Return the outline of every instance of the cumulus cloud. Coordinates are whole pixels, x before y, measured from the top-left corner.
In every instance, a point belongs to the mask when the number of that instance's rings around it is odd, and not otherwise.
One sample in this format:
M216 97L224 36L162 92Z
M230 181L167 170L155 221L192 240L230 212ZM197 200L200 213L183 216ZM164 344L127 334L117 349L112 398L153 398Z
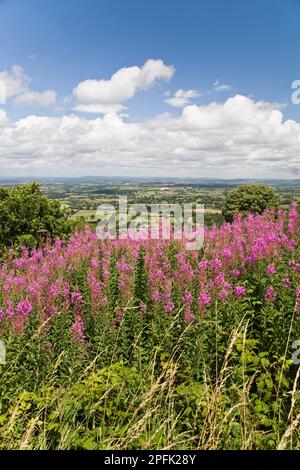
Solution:
M231 90L231 85L222 83L220 79L217 79L213 85L213 87L214 91L218 92L222 92Z
M14 65L10 71L5 70L0 72L0 103L5 104L9 99L13 99L14 104L24 106L37 105L43 107L47 107L55 104L56 100L56 92L52 90L48 90L43 92L39 92L31 91L30 86L31 80L29 76L27 76L22 67L18 65Z
M1 109L0 110L0 127L6 125L8 123L8 119L5 111Z
M175 92L174 96L165 100L166 103L174 107L178 108L183 107L191 103L192 99L202 96L201 95L197 90L186 90L180 89Z
M26 91L28 88L30 81L30 79L25 73L21 66L15 64L10 71L0 71L0 80L5 88L6 99L8 99Z
M37 92L29 91L19 95L14 99L14 103L18 105L26 106L33 105L37 105L43 107L48 107L54 105L56 102L57 95L55 91L51 90L46 90L48 91L41 92Z
M122 68L112 75L109 80L99 79L101 80L86 80L80 83L74 88L73 93L76 103L75 110L83 112L98 113L119 112L124 108L123 103L130 99L140 90L146 90L158 80L162 79L166 80L170 80L175 72L174 66L165 65L163 61L150 59L142 67L136 66Z
M6 104L6 86L4 82L2 81L0 81L0 104Z
M166 113L145 122L128 122L127 118L114 114L109 114L93 119L85 119L78 116L48 117L29 116L12 124L7 121L5 116L0 117L0 162L2 171L9 173L27 170L43 174L52 169L63 174L74 174L74 171L89 173L123 174L168 175L236 177L281 177L285 174L290 177L293 168L300 169L300 123L293 120L285 120L281 111L272 104L254 100L237 94L223 102L215 102L205 105L187 105L178 118Z

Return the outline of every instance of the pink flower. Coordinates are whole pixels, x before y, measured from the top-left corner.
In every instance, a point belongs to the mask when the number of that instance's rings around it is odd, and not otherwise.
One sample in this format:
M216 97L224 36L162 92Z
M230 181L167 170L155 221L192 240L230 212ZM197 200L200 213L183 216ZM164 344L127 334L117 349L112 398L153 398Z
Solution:
M270 275L273 275L277 273L277 272L276 268L274 264L270 264L267 269L267 273Z
M193 295L189 292L185 292L185 293L182 298L182 301L186 304L192 303L191 302L193 298Z
M90 264L91 262L91 266L95 268L98 268L99 264L99 262L97 258L92 258Z
M237 277L241 274L240 270L236 269L234 269L235 270L232 270L231 274L233 275L231 276Z
M151 300L154 302L156 302L160 300L160 293L157 291L153 291L151 294Z
M83 305L83 298L81 294L78 290L75 290L71 295L71 303L72 305L79 306Z
M165 309L166 313L171 313L174 309L175 306L174 305L172 302L170 302L166 305Z
M198 264L199 269L201 270L205 270L207 267L208 262L205 260L201 260Z
M282 285L287 288L290 288L291 286L291 282L289 278L283 278L282 281Z
M26 318L32 311L32 306L30 302L26 300L22 300L17 306L16 308L16 312L24 318Z
M190 308L188 308L185 310L184 321L185 324L189 324L195 321L195 315L191 312Z
M124 316L124 310L120 309L118 309L115 314L115 317L119 320L121 320Z
M234 294L237 299L243 298L246 294L246 289L242 286L235 286L234 289Z
M214 259L216 260L212 260L210 263L211 268L218 270L220 270L222 267L222 262L218 259Z
M9 299L6 303L6 315L8 318L12 318L14 315L14 305L12 301L10 300Z
M269 302L273 302L276 298L276 292L273 287L269 287L266 291L264 296L266 301Z
M227 300L229 296L229 292L226 290L224 289L220 291L219 294L219 298L222 300Z
M222 272L218 274L214 279L214 284L217 286L221 286L223 285L225 281L225 277L224 272L223 274Z
M226 248L222 250L222 253L221 253L224 258L228 258L228 259L232 258L232 251L230 249Z
M85 341L84 328L84 323L82 318L80 315L76 315L75 320L75 321L72 326L72 330L73 338L75 341L76 342L83 342Z
M50 292L51 296L55 298L58 297L59 292L58 289L57 284L56 286L55 284L50 287Z
M205 293L201 293L198 300L198 304L201 306L206 306L210 304L211 302L211 296Z
M146 313L147 309L147 305L145 303L141 302L140 303L139 308L141 313L144 314Z

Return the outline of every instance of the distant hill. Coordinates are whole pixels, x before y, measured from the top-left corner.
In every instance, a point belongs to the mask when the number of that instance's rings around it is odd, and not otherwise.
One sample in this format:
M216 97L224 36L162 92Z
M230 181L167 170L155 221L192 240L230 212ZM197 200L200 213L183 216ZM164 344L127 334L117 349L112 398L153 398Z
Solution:
M286 186L288 187L300 184L300 179L253 179L255 178L248 179L244 178L238 179L200 178L161 177L132 177L110 176L94 176L72 177L29 177L12 177L0 178L0 185L9 185L27 183L35 181L45 184L93 184L97 183L102 184L117 184L136 183L141 184L145 183L149 184L158 185L192 185L204 187L231 187L243 184L258 182L272 186Z

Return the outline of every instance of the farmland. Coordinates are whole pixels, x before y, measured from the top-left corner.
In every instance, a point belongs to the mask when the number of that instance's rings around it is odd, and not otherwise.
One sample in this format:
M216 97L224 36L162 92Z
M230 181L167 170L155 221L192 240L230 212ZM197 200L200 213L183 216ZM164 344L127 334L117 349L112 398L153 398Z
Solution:
M170 178L130 178L88 178L48 178L36 179L42 184L43 192L51 199L59 199L64 206L68 208L72 219L90 223L93 227L97 220L96 211L100 204L111 204L117 207L119 196L127 196L129 204L141 203L149 206L153 204L170 204L174 203L181 204L195 203L204 205L206 225L210 226L214 223L221 225L224 220L221 214L226 196L231 189L246 182L246 180L201 180ZM300 201L300 180L289 181L281 180L275 180L267 183L274 187L278 194L281 207L286 208L293 200ZM0 180L0 185L5 186L27 182L27 179L12 179Z

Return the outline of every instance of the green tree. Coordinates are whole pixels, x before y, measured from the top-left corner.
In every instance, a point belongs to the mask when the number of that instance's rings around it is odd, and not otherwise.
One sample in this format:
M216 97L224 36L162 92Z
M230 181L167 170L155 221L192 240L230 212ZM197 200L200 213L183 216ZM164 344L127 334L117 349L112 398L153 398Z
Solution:
M73 228L73 224L68 218L67 210L61 207L61 203L57 200L49 200L42 192L39 184L33 182L32 184L22 185L10 188L0 188L0 249L12 246L18 246L25 244L31 247L38 244L38 231L43 229L47 231L52 238L59 236L66 236L70 234Z
M225 203L225 208L223 211L223 215L228 223L233 220L234 215L239 214L245 216L250 213L257 213L261 214L265 209L272 209L276 210L278 207L278 200L275 192L272 188L259 184L251 184L237 187L226 196Z

